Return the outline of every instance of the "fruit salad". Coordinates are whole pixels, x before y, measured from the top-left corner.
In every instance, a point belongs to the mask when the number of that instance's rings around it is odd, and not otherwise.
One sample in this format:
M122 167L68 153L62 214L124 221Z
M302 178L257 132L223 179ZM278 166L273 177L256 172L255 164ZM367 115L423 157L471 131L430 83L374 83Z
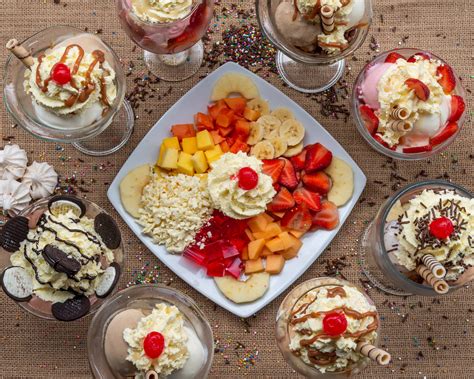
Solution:
M306 232L335 229L339 223L338 207L342 206L353 196L353 169L320 143L304 144L305 128L294 116L290 109L282 107L271 109L269 103L262 98L254 82L245 75L232 72L222 75L215 84L207 111L195 114L193 123L170 126L171 135L162 141L155 164L136 167L120 183L120 192L123 206L143 227L142 232L152 237L154 242L165 246L169 252L182 254L187 262L201 267L209 277L214 278L217 286L226 297L237 303L254 301L264 295L269 286L271 275L280 275L287 260L296 258L303 244L302 238Z

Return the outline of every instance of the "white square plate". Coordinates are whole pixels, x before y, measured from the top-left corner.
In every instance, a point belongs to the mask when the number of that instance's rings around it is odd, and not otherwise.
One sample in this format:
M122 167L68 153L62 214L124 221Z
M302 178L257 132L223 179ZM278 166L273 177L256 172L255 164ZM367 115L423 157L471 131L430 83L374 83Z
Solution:
M354 161L342 147L314 118L286 95L258 76L234 63L226 63L197 84L166 112L142 140L124 164L109 188L108 193L109 200L130 228L151 251L157 257L177 275L197 291L229 311L240 317L249 317L264 307L284 291L307 270L321 254L339 231L357 202L366 184L366 177ZM179 255L169 254L164 247L154 244L150 238L141 233L141 228L122 206L119 191L119 185L123 177L133 168L146 163L155 164L161 140L170 136L170 128L172 124L189 123L197 112L206 112L211 90L215 81L223 74L230 71L239 72L251 77L260 90L261 97L269 101L271 109L281 106L290 108L296 117L306 127L305 144L320 142L324 145L336 156L340 157L351 165L354 173L355 185L353 197L346 205L340 208L340 223L337 229L330 231L319 231L307 233L302 239L303 245L297 258L287 261L283 270L279 275L271 276L269 289L263 297L251 303L237 304L230 301L219 291L212 278L206 276L204 270L197 267Z

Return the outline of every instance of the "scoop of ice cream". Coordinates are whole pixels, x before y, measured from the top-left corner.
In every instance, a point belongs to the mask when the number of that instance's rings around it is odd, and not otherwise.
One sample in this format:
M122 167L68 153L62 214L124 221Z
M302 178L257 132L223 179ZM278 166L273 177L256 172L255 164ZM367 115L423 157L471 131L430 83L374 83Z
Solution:
M414 123L414 127L412 132L415 134L420 134L431 137L437 133L441 127L445 125L447 121L450 114L451 102L451 96L443 95L440 106L440 113L429 113L421 114L418 120Z
M353 0L349 3L352 4L352 8L350 12L347 16L347 21L348 23L346 27L351 28L356 25L359 24L363 17L365 12L365 0Z
M387 72L387 70L394 66L392 63L378 63L368 68L364 81L363 81L361 85L361 96L365 103L370 107L375 110L380 109L380 105L378 97L378 87L377 87L381 77Z
M189 15L192 9L193 0L131 0L133 11L142 21L157 23L168 23L182 19Z

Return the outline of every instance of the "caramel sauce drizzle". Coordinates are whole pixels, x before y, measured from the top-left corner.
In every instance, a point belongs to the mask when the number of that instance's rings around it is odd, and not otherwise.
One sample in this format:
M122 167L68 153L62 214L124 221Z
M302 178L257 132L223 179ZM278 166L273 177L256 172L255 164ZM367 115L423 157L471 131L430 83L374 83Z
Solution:
M347 295L343 287L338 286L333 288L332 288L327 291L327 297L329 298L333 298L337 296L344 297L348 296Z
M295 21L297 18L297 16L299 12L297 5L297 0L295 0L293 1L294 9L294 13L292 19L292 21Z
M317 1L310 14L304 16L305 19L312 20L320 13L321 7L321 2L322 1L318 0Z

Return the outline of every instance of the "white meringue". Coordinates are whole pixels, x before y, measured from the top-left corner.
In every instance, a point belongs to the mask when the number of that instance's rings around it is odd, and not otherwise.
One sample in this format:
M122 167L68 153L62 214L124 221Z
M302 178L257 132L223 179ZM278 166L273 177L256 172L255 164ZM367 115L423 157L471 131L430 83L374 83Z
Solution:
M28 158L26 152L17 145L6 145L3 150L0 150L0 179L18 179L22 177L25 172L27 165Z
M7 213L12 217L25 208L29 205L31 198L29 192L29 187L22 183L16 181L12 179L6 180L0 180L0 208L3 208L3 211Z
M33 199L38 199L46 197L53 193L58 181L58 175L52 166L45 162L41 163L34 161L26 170L22 182L30 188L30 194Z

